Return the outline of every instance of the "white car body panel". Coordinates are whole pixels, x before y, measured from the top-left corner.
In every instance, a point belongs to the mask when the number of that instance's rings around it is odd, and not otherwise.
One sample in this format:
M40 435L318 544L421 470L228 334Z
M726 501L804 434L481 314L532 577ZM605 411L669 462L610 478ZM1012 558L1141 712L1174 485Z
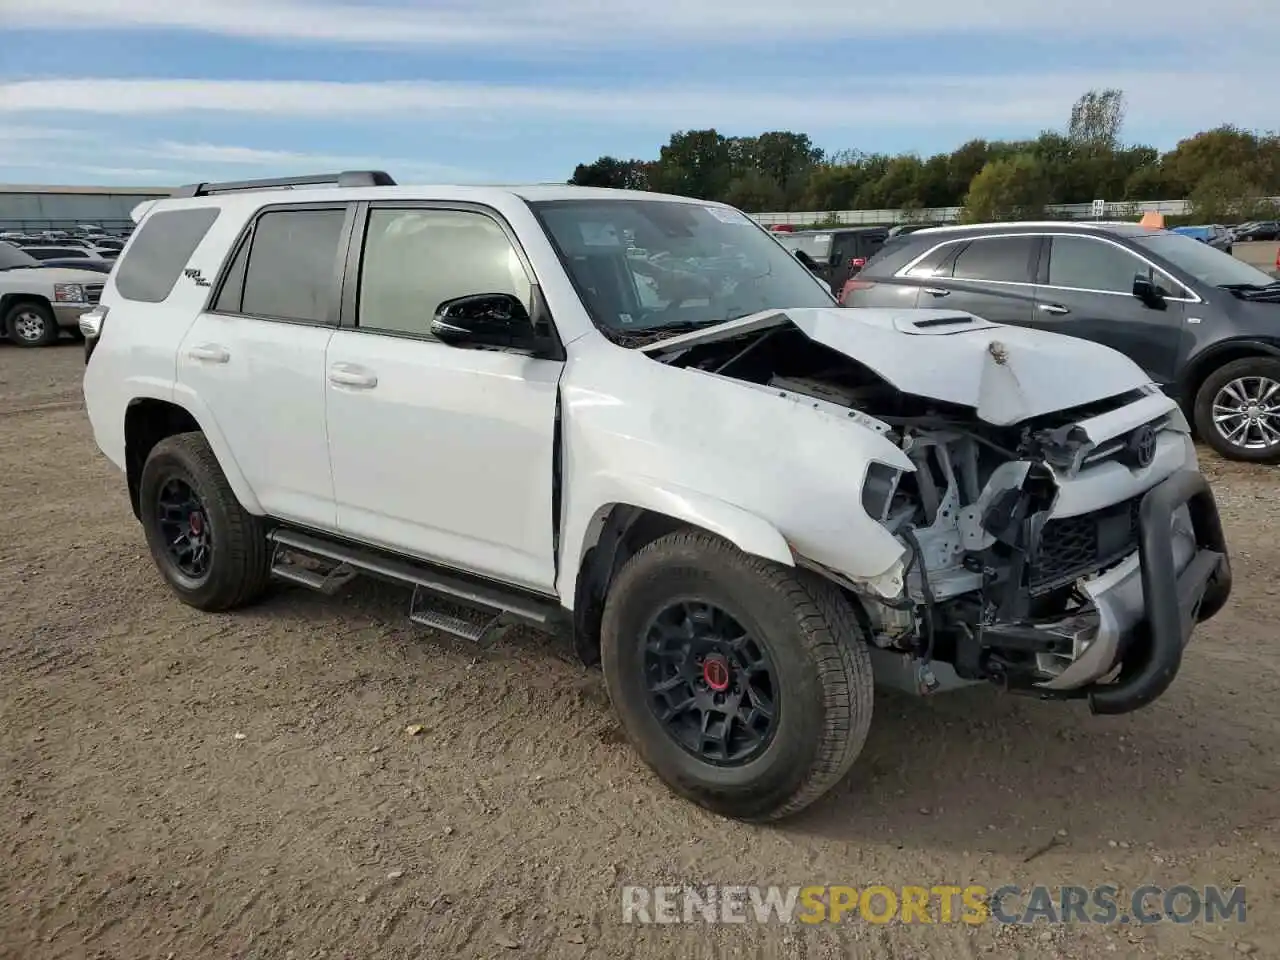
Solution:
M339 329L327 347L327 423L338 531L345 536L550 594L555 586L553 482L560 362L489 351L461 350L440 343ZM358 382L363 374L377 380L373 386Z
M722 377L668 366L636 352L593 337L573 347L562 386L564 443L563 534L558 591L563 603L572 603L580 558L594 540L592 532L607 507L620 503L653 509L720 533L744 550L793 565L795 554L859 580L874 581L890 573L904 552L899 542L860 508L860 488L868 463L874 459L904 470L913 469L909 459L888 440L847 416L840 417Z

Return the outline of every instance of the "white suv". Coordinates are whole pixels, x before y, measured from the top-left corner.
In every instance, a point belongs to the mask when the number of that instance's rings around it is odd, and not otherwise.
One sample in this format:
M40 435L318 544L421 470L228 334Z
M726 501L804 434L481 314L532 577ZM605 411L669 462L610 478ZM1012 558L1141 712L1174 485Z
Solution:
M196 185L146 207L96 310L85 316L87 408L99 446L122 470L157 567L183 601L206 611L239 608L261 596L272 577L329 592L361 573L410 585L413 620L478 643L512 621L567 631L584 662L598 661L625 732L646 761L677 792L723 815L773 820L804 808L842 778L861 748L872 717L872 677L922 694L981 680L1046 699L1087 698L1096 713L1121 713L1148 704L1171 684L1193 626L1218 612L1231 589L1219 516L1179 409L1125 356L1090 342L944 311L839 309L826 289L766 231L730 206L662 195L565 187L396 187L384 173L354 173L298 180Z

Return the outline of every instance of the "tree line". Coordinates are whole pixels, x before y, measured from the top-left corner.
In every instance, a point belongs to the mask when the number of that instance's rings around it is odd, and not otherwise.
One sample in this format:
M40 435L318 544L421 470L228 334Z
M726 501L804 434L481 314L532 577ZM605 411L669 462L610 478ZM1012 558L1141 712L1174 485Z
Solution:
M1187 137L1167 152L1121 141L1126 103L1121 89L1087 91L1076 103L1063 130L1044 130L1036 139L1013 141L974 139L949 152L926 157L845 150L828 154L803 133L776 130L751 137L726 137L714 129L675 132L654 161L606 156L576 167L569 184L648 190L725 202L750 212L891 209L910 215L928 208L960 206L970 221L1043 217L1048 204L1188 199L1199 222L1232 222L1278 215L1270 198L1280 196L1280 132L1262 133L1225 125Z

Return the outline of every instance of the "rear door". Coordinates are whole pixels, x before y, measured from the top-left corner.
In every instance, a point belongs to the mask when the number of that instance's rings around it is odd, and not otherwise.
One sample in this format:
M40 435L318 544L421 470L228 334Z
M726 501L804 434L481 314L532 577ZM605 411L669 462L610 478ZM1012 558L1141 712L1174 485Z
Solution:
M993 322L1017 325L1031 325L1034 313L1034 273L1041 240L1038 236L1019 234L976 238L964 243L952 257L943 257L930 279L923 284L917 306L923 308L953 309L970 313Z
M1114 240L1098 237L1075 235L1053 235L1050 240L1036 293L1036 327L1102 343L1130 356L1155 381L1163 385L1173 383L1183 345L1186 303L1191 295L1173 279ZM1137 275L1153 280L1165 295L1161 304L1148 305L1133 295L1133 284Z
M197 318L182 343L177 356L177 386L205 402L250 487L266 512L276 518L331 531L337 523L326 431L326 349L338 323L338 290L354 205L337 202L328 204L280 205L260 211L227 267L209 308Z

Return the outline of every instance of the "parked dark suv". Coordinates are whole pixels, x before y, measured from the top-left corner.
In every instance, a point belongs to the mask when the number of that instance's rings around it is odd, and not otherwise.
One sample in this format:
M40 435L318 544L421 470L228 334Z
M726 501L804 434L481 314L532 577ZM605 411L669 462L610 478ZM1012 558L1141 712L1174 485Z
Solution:
M1202 439L1228 458L1265 463L1280 463L1280 283L1259 270L1191 237L1129 224L1045 222L934 228L891 239L844 288L841 299L846 306L955 308L995 322L1042 328L1103 343L1131 356L1169 394L1179 399Z
M849 277L857 274L863 266L883 246L889 231L884 227L863 227L800 231L776 235L779 242L794 253L817 275L829 284L833 294L838 294Z

